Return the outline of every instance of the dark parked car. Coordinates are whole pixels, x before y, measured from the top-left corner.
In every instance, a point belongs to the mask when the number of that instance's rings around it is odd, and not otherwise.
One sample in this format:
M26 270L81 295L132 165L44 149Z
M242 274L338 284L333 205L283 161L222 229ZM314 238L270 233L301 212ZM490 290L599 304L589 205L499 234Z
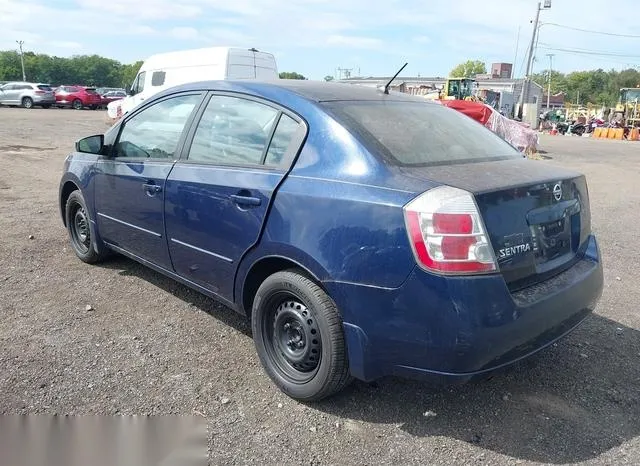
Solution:
M458 112L420 98L342 84L283 80L279 83L231 82L194 83L169 89L147 100L103 134L81 139L66 160L59 195L61 213L75 254L88 264L100 261L114 250L222 302L250 318L257 352L268 375L287 395L300 400L318 400L342 389L353 377L367 381L388 375L427 377L454 382L482 375L539 351L574 329L594 309L603 289L603 273L596 239L592 233L587 185L584 175L527 159L492 132Z
M75 85L74 86L62 85L56 89L55 93L56 105L59 107L70 107L79 110L88 107L94 110L100 106L102 102L100 95L96 92L94 88Z

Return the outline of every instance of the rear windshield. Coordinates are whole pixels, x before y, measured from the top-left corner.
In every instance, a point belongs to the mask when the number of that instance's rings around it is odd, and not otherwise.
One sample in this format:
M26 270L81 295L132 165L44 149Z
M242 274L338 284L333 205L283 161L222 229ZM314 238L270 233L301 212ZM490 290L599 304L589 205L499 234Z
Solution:
M435 103L404 101L339 101L324 103L325 108L365 144L369 149L382 155L389 163L405 166L422 166L499 160L523 157L516 149L501 138L466 115Z
M37 88L43 91L52 91L52 89L49 85L41 84L36 86L38 87Z
M96 89L94 88L85 88L85 91L88 93L96 93Z

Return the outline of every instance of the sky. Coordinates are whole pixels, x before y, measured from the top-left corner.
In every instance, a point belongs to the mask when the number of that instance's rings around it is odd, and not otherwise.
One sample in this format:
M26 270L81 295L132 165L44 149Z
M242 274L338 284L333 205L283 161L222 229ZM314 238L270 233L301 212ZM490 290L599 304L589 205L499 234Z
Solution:
M275 54L279 71L295 71L311 79L321 79L328 75L337 75L337 68L351 69L352 76L391 76L407 61L404 76L446 76L455 65L468 59L481 60L489 65L494 62L515 62L515 74L523 76L526 50L531 39L537 0L458 0L434 3L421 0L72 0L0 0L0 50L17 49L16 40L24 40L24 50L61 56L96 53L129 64L155 53L211 46L231 46L252 47ZM577 70L640 67L640 18L637 0L618 0L611 6L599 0L553 0L551 9L541 11L539 45L533 72L545 70L550 66L548 53L553 53L552 68L564 72ZM557 25L630 36L620 37L575 31ZM592 55L593 51L606 55Z

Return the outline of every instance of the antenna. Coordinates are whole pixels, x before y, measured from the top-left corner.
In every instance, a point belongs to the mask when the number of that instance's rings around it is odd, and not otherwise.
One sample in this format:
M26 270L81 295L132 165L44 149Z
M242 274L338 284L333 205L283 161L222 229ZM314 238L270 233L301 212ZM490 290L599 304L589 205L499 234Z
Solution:
M384 88L384 92L385 94L389 94L389 88L391 84L396 78L403 70L408 64L409 63L405 63L398 71L390 80L385 86Z

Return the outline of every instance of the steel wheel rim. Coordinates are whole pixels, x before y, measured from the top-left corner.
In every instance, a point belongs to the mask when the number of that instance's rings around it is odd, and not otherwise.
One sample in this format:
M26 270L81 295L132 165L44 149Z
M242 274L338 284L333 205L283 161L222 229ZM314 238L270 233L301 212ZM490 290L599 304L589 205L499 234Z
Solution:
M73 212L71 228L73 242L77 249L84 254L88 252L91 244L91 239L89 221L85 211L83 207L76 204L76 207Z
M28 109L32 107L33 105L32 101L29 99L25 99L23 103L24 107Z
M300 298L290 293L281 292L274 295L267 303L268 312L265 319L263 319L262 331L268 356L277 368L280 375L295 383L305 383L311 380L316 374L320 366L322 350L322 341L320 331L315 318Z

